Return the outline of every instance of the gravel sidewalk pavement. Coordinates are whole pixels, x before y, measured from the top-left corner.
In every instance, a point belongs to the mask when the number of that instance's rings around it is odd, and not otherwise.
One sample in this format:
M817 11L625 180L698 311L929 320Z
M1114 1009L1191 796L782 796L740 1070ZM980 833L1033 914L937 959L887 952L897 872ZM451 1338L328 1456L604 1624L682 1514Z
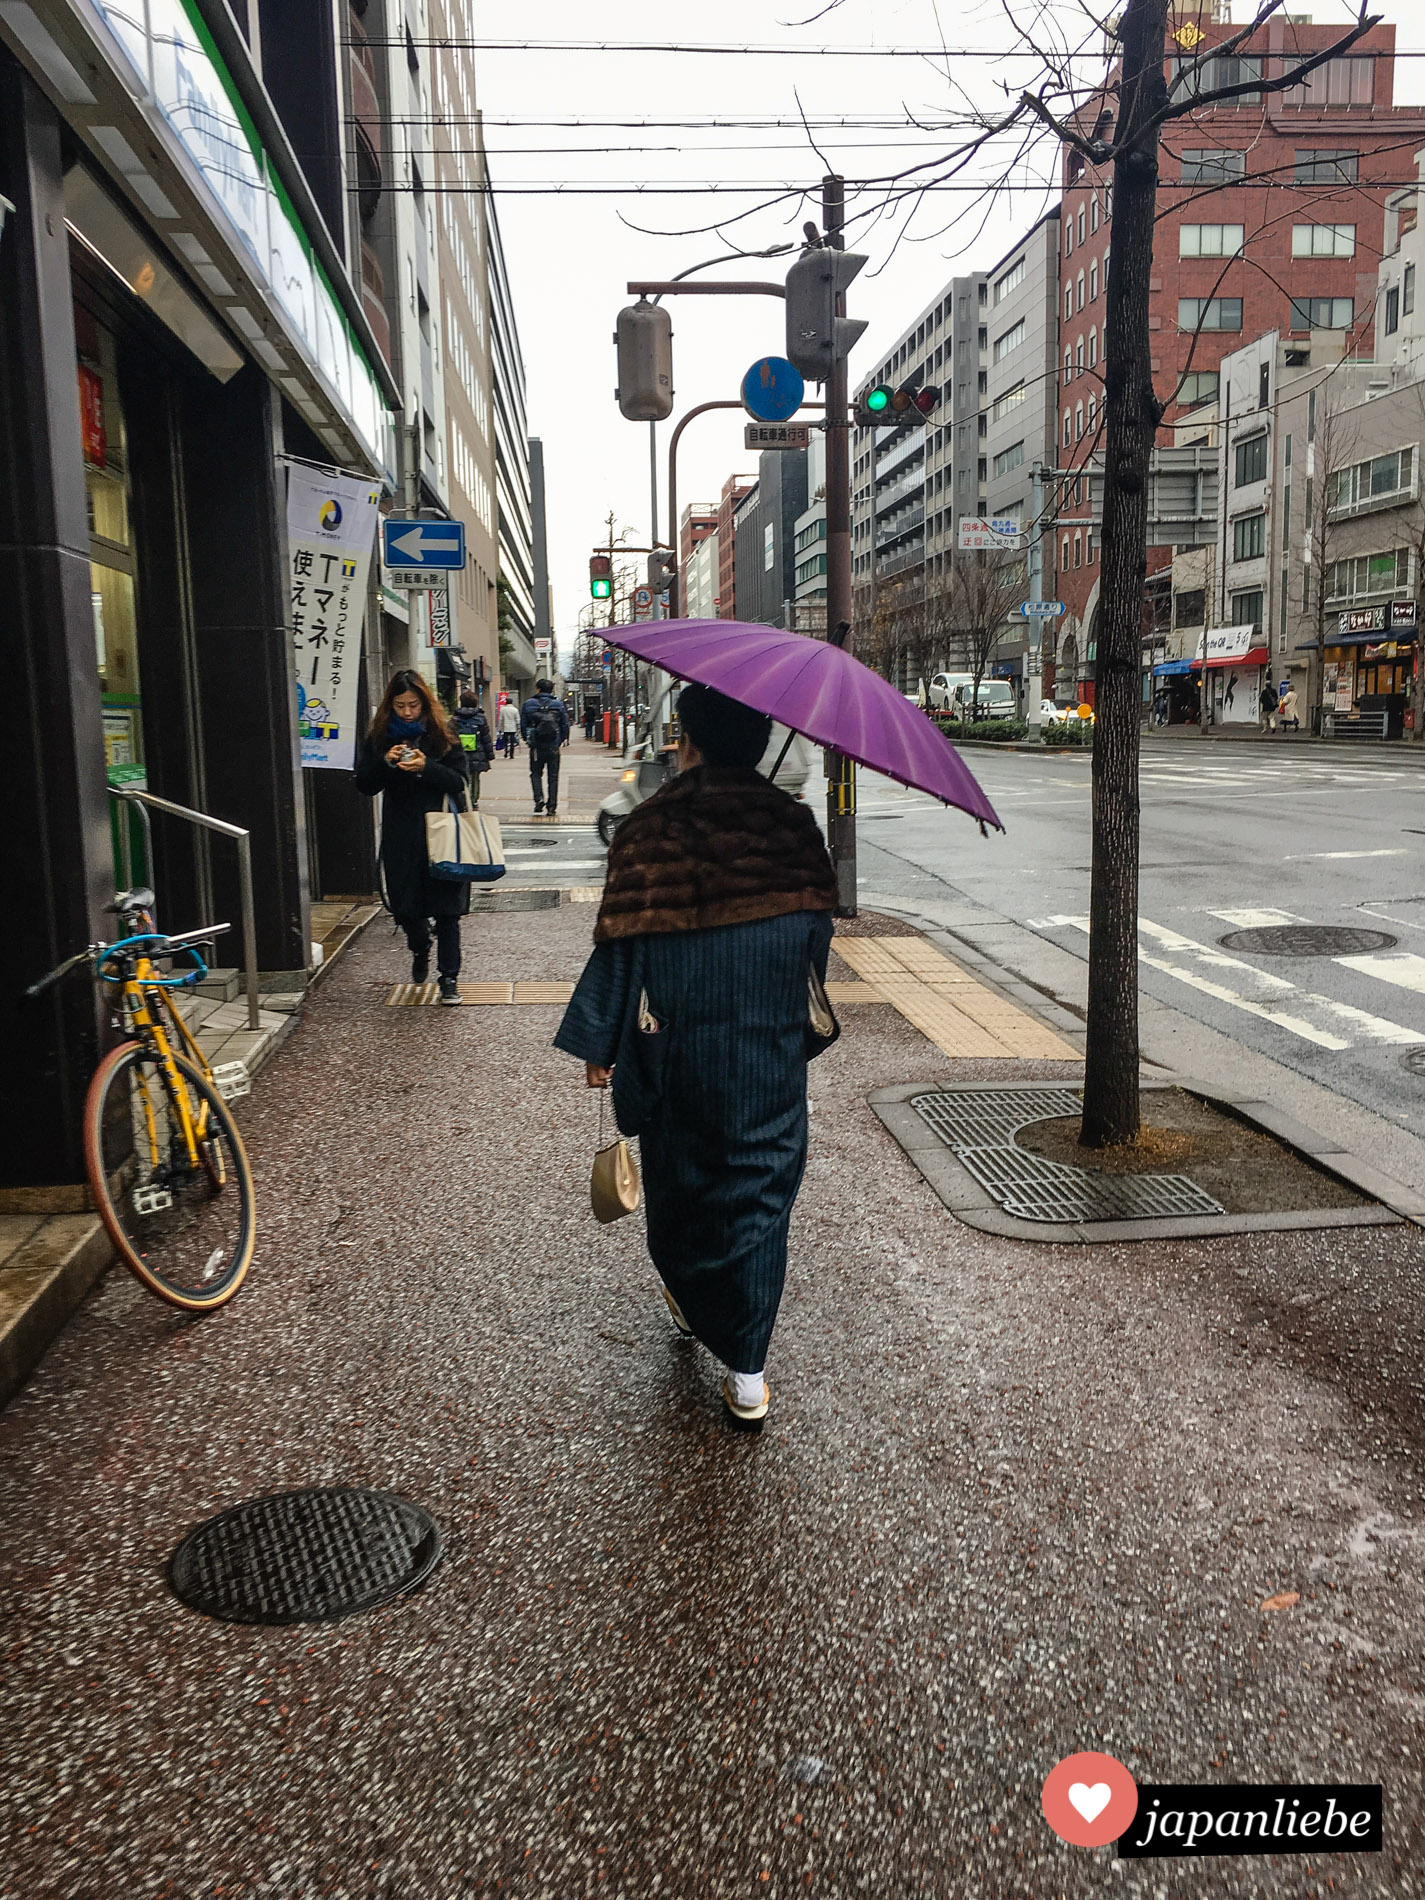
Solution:
M1425 1895L1419 1333L1425 1236L1414 1228L1076 1249L997 1241L956 1224L865 1106L868 1090L900 1081L1063 1075L1063 1065L952 1063L885 1005L850 1009L842 1043L813 1068L812 1149L769 1374L774 1414L760 1439L730 1435L718 1415L718 1367L674 1335L633 1220L602 1230L586 1207L598 1115L574 1065L550 1048L555 1008L385 1008L405 959L381 919L349 951L241 1109L261 1196L258 1266L231 1308L191 1323L113 1272L1 1419L0 1895L17 1900L527 1896L950 1896L956 1897ZM446 1534L445 1560L423 1594L336 1625L257 1630L203 1621L166 1593L163 1564L192 1524L248 1496L336 1481L392 1488L431 1509ZM1144 1781L1384 1781L1385 1853L1129 1863L1059 1843L1039 1814L1039 1786L1054 1761L1077 1749L1106 1749ZM583 962L593 909L475 918L466 927L469 978L572 978Z

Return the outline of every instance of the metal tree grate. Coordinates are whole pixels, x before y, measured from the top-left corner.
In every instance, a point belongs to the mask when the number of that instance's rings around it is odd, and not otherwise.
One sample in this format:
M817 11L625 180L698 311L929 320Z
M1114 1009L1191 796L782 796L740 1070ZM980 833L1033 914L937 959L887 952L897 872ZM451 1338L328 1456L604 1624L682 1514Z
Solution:
M1057 1222L1146 1219L1224 1213L1222 1206L1189 1178L1177 1174L1111 1175L1063 1164L1019 1148L1014 1139L1018 1130L1035 1122L1079 1114L1083 1099L1073 1090L1046 1088L997 1091L940 1090L913 1097L910 1105L953 1152L961 1164L1007 1213L1028 1221Z
M420 1585L435 1567L442 1550L438 1526L424 1510L395 1495L361 1488L336 1487L292 1491L250 1500L198 1526L185 1537L171 1558L168 1575L173 1592L188 1606L208 1616L236 1623L278 1625L335 1619L375 1607Z

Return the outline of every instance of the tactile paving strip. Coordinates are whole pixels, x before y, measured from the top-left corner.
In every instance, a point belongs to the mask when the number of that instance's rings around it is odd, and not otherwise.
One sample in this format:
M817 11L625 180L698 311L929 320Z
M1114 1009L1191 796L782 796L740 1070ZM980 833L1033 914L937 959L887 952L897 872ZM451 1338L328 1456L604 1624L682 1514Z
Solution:
M843 960L943 1052L952 1057L1081 1061L1080 1053L1038 1018L981 982L923 938L837 936L833 945Z
M1061 1222L1148 1219L1224 1213L1223 1206L1188 1177L1176 1174L1110 1175L1062 1164L1019 1148L1013 1139L1019 1129L1038 1121L1081 1113L1082 1097L1071 1089L937 1090L910 1098L913 1109L953 1152L961 1164L1007 1213L1028 1221Z

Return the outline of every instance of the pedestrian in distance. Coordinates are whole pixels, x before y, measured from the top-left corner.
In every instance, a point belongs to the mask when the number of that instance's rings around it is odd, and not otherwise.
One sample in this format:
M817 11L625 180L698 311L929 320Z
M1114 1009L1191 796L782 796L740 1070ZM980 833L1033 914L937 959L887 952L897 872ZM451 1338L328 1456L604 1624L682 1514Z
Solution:
M466 755L424 679L414 670L402 669L393 676L377 709L359 756L355 775L358 790L368 796L382 795L380 860L387 901L396 923L404 932L412 960L412 983L428 981L432 918L435 926L440 1004L460 1005L458 982L461 965L460 918L468 912L469 887L463 882L437 880L429 875L425 823L427 813L440 811L451 797L464 808L467 785Z
M600 715L598 702L587 697L584 702L583 713L584 738L588 741L593 742Z
M501 705L497 716L498 734L501 747L506 757L512 760L515 756L519 742L520 714L512 698L506 698Z
M1263 687L1259 696L1259 731L1275 731L1278 708L1278 696L1275 687L1268 681Z
M1300 727L1298 694L1294 686L1289 685L1281 700L1280 707L1280 721L1283 731L1290 724L1293 731L1299 732Z
M477 696L471 689L464 689L460 695L460 706L451 723L465 755L469 777L471 809L479 807L479 777L489 770L493 762L494 748L488 721Z
M530 770L535 814L546 813L553 817L557 811L561 748L569 742L570 724L566 707L551 693L549 680L541 679L536 682L536 693L525 701L521 714L521 734L530 750Z
M822 991L837 896L835 875L811 810L755 770L768 744L771 720L703 685L692 685L678 699L680 775L623 819L611 846L593 950L554 1041L557 1047L585 1062L588 1087L610 1086L619 1130L640 1137L648 1247L676 1327L704 1344L727 1369L722 1400L735 1427L759 1430L771 1400L763 1372L785 1280L789 1223L807 1153L806 1063L839 1035Z

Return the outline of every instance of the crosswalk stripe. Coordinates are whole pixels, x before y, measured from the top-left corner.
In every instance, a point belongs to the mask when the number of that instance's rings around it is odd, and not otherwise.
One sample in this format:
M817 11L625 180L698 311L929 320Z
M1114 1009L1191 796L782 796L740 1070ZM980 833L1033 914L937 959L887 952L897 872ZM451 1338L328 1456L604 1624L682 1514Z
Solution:
M1269 927L1298 923L1305 921L1294 914L1278 909L1249 909L1227 910L1209 908L1205 911L1206 915L1219 919L1235 929L1247 929Z
M1425 994L1425 957L1410 953L1370 953L1340 957L1332 960L1341 965L1415 992Z
M1339 1053L1364 1040L1402 1047L1425 1044L1425 1034L1332 998L1303 990L1289 980L1240 960L1214 945L1204 944L1140 915L1139 936L1149 938L1160 955L1139 946L1139 961L1225 1004L1266 1021L1324 1049ZM1089 918L1061 916L1043 921L1088 932ZM1407 987L1425 989L1425 959L1395 959L1419 964L1418 980L1407 982L1403 971L1397 979ZM1391 958L1334 958L1354 966L1391 961Z

